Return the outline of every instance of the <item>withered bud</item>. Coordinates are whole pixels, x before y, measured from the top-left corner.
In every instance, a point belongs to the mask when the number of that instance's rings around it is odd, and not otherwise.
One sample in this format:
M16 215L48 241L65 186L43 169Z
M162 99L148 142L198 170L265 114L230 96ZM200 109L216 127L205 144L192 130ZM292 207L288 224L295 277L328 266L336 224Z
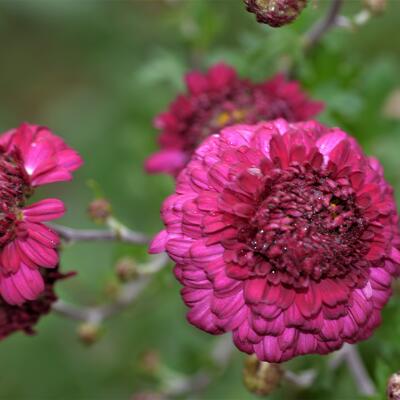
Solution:
M307 4L307 0L244 0L248 11L255 14L258 22L267 24L273 27L279 27L293 22L300 14Z
M124 257L117 261L115 265L115 272L118 278L123 282L124 282L136 279L138 276L137 262L132 258L130 257Z
M390 376L387 387L387 398L390 400L400 400L400 371L399 371Z
M100 329L99 325L90 322L86 322L81 324L78 328L77 332L78 336L82 343L86 345L91 345L93 344L99 339L100 335Z
M266 362L259 361L255 355L250 355L245 359L243 373L243 380L246 387L250 392L263 396L271 394L279 385L283 376L284 372L279 365Z
M93 200L89 205L88 210L89 217L95 222L98 223L103 223L111 216L112 210L111 205L107 200L103 198Z
M372 12L374 14L379 14L383 13L386 9L387 4L387 0L364 0L364 4L366 8Z

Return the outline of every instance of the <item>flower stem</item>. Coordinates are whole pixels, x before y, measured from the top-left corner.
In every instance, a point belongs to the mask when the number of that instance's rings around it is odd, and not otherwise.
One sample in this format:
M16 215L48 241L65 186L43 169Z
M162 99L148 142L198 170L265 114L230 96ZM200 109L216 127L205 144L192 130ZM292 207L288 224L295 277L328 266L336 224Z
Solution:
M58 300L52 307L53 311L64 317L79 321L92 323L98 325L104 320L118 313L134 302L141 293L148 285L151 281L151 275L156 273L167 265L169 260L165 254L154 257L150 262L138 268L139 272L143 268L143 274L139 274L138 278L123 285L117 297L113 302L91 307L85 306L79 306L67 303L62 300Z
M304 39L304 48L306 52L310 50L316 46L326 32L327 32L336 25L340 10L343 4L343 0L332 0L329 8L327 14L312 27L309 32L306 33Z
M101 230L95 229L77 229L55 224L51 224L51 228L59 234L61 238L67 242L86 241L119 241L132 244L148 244L150 239L142 233L136 232L129 229L124 226L122 230L121 225L117 230L115 226L108 229Z

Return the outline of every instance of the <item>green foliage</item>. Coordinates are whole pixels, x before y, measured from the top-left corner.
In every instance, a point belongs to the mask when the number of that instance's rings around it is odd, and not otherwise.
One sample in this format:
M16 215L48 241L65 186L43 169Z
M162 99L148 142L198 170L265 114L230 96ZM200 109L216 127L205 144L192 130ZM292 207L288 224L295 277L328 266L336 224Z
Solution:
M386 118L382 112L386 99L400 83L397 35L400 3L390 2L390 12L355 32L331 31L320 45L304 56L301 36L324 11L324 7L309 7L294 25L277 30L256 24L252 15L245 12L241 1L190 0L174 1L51 1L8 0L0 2L0 30L3 53L0 80L0 126L5 130L25 120L48 125L82 153L86 164L72 184L51 186L47 194L63 198L68 206L69 212L62 222L75 227L92 227L84 212L92 196L86 180L94 179L111 202L117 217L129 226L152 234L160 228L159 209L162 199L172 191L172 182L168 177L144 175L143 160L156 148L156 134L151 121L183 87L182 74L193 66L203 68L221 60L233 64L242 75L261 80L284 68L292 68L295 75L313 96L326 102L326 109L320 120L331 125L338 125L355 135L370 153L381 159L386 169L386 176L396 189L400 190L400 121ZM140 372L140 358L145 350L158 350L163 363L177 372L191 374L210 365L209 351L216 339L190 326L184 318L185 308L179 297L179 287L169 269L160 273L132 308L106 322L103 339L87 350L76 339L74 323L54 315L44 318L38 326L39 335L33 339L17 334L0 344L0 397L17 399L127 399L136 391L154 388L158 383ZM61 283L58 290L61 297L78 304L95 304L107 300L103 290L115 279L112 267L118 258L127 255L146 259L146 249L121 245L92 243L67 247L63 253L62 262L65 269L79 270L78 277ZM399 368L400 350L400 301L397 294L385 311L383 324L374 337L361 346L362 354L380 392L376 399L383 399L387 376ZM306 392L286 385L276 392L270 399L356 400L354 383L344 367L333 373L326 367L326 358L313 356L300 358L290 363L290 368L300 371L314 367L319 371L316 383ZM237 352L227 370L220 374L202 395L203 399L255 399L244 388L241 381L242 355ZM348 7L349 12L359 7L352 2Z

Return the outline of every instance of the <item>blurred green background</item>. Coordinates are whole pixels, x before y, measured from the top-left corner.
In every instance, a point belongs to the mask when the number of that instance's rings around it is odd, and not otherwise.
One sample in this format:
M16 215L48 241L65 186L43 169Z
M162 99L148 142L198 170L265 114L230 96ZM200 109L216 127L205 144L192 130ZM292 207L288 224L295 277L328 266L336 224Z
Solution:
M182 74L194 65L205 68L214 62L223 60L235 66L242 75L257 79L267 78L293 60L296 76L315 98L325 100L327 108L320 120L332 125L339 125L357 137L369 153L378 156L385 166L387 178L400 194L400 98L400 46L398 36L400 0L389 0L387 12L352 32L337 29L325 36L321 44L305 57L301 50L301 36L324 12L329 2L325 0L314 1L293 26L275 30L257 24L239 0L120 0L0 0L0 34L2 53L0 65L0 129L5 130L25 121L47 125L81 153L86 163L71 183L54 185L41 191L41 195L59 196L66 201L68 212L62 223L75 227L94 227L86 216L86 207L94 196L86 181L94 179L112 203L116 216L131 227L152 234L160 228L159 209L162 199L173 189L169 177L144 175L142 165L145 157L155 150L156 133L151 124L154 115L163 110L182 87ZM179 287L168 268L158 275L134 306L104 323L102 339L88 348L77 339L75 322L53 315L43 318L37 327L38 335L32 338L18 333L0 343L0 399L129 399L140 390L157 390L157 382L141 371L141 360L146 351L158 351L163 364L181 373L191 374L210 365L210 351L216 339L190 326L184 318L185 310L178 293ZM146 249L113 244L85 244L67 247L62 255L63 269L80 271L78 277L59 284L57 290L60 297L74 303L90 305L107 301L107 289L116 283L113 265L120 256L131 255L144 259ZM385 310L383 325L371 339L360 346L363 358L380 392L376 399L384 399L385 382L389 374L400 369L400 300L395 296ZM314 366L319 372L317 381L309 390L301 391L284 384L271 399L356 399L356 388L344 366L332 373L326 369L326 357L308 356L290 362L290 368L300 371ZM207 399L254 399L244 388L241 379L242 355L236 352L226 371L220 371L206 390L188 397ZM361 10L361 0L347 0L343 13L351 15Z

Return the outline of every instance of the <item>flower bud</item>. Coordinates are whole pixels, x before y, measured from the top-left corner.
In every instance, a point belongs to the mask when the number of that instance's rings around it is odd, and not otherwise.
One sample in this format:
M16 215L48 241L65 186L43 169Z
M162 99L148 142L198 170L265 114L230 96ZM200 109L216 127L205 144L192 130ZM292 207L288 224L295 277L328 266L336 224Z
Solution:
M307 5L307 0L243 0L247 6L247 10L255 14L258 22L265 23L273 27L279 27L293 22Z
M149 391L142 391L144 392L139 392L134 394L131 398L131 400L166 400L166 397L165 397L160 393Z
M123 282L124 282L136 279L138 275L137 265L134 259L130 257L126 257L119 259L115 266L115 272L119 279Z
M387 388L387 398L390 400L400 400L400 371L395 373L389 378Z
M91 345L96 342L99 338L100 334L100 329L99 325L89 322L85 322L78 327L78 331L77 332L78 336L82 343L86 345Z
M374 14L379 14L383 13L386 9L387 4L387 0L364 0L364 4L366 8L372 12Z
M120 282L118 281L113 277L113 279L111 279L107 282L106 283L104 289L104 293L107 297L108 299L115 300L118 296L120 294L121 288Z
M400 119L400 88L395 88L389 95L384 104L383 109L383 113L385 117L398 120Z
M142 371L150 375L155 375L159 372L161 364L160 355L158 351L151 349L142 354L139 365Z
M110 204L107 200L103 198L98 198L100 199L96 199L89 204L88 211L89 216L94 222L99 223L104 223L111 215L112 209Z
M278 364L274 364L266 362L260 362L254 354L246 358L243 371L243 380L246 387L249 391L258 395L263 395L263 396L271 394L278 386L283 376L283 371Z

